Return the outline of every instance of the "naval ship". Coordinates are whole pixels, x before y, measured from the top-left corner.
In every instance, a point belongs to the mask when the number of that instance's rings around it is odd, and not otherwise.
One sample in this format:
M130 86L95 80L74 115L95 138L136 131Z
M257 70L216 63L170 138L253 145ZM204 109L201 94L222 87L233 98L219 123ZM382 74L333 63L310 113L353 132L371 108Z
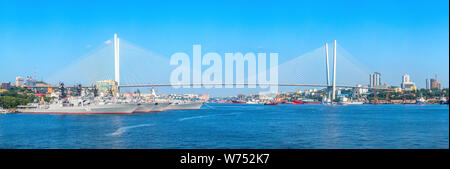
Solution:
M52 104L48 105L41 105L33 107L34 106L28 106L27 108L19 109L17 110L21 113L35 113L40 114L38 113L47 114L131 114L137 107L137 105L133 104L101 104L83 105L81 106L75 105L55 104Z
M87 91L82 92L81 85L75 87L76 92L75 96L67 97L63 83L61 83L60 89L61 93L59 98L55 98L49 103L45 103L43 99L40 103L31 103L25 106L19 106L17 111L21 113L62 114L131 114L138 107L136 103L128 102L122 102L116 98L110 97L97 97L96 90L94 88L94 96L87 94Z

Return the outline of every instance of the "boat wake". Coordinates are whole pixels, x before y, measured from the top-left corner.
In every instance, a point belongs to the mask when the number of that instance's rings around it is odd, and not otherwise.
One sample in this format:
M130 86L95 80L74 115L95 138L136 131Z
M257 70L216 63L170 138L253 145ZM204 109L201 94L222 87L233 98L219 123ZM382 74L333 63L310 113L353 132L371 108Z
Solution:
M131 129L141 127L154 126L154 124L140 124L142 125L137 125L122 127L118 129L114 132L108 135L112 136L115 136L120 135L126 132Z
M208 117L218 116L225 115L232 115L241 114L241 112L236 112L238 113L233 113L221 114L205 115L200 116L196 116L181 118L177 120L179 121L183 121L187 120L196 119Z
M210 109L215 109L215 108L209 105L205 104L202 104L205 106Z

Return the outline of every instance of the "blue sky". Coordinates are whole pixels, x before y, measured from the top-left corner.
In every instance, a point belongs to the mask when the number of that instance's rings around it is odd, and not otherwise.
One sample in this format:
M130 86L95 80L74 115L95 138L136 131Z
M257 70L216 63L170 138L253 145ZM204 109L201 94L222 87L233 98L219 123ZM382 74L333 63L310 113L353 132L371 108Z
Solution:
M437 1L405 1L401 0L353 1L241 1L94 1L16 1L0 0L0 81L14 81L15 76L23 76L32 75L35 67L38 73L38 79L43 79L99 46L112 37L113 33L118 33L120 37L141 47L168 58L175 52L192 52L192 44L201 44L204 50L222 53L231 51L252 52L279 52L279 64L321 47L326 42L331 43L335 39L371 72L381 72L384 82L398 86L404 73L408 73L419 87L425 87L425 78L430 78L437 74L444 86L449 87L449 5L447 0Z

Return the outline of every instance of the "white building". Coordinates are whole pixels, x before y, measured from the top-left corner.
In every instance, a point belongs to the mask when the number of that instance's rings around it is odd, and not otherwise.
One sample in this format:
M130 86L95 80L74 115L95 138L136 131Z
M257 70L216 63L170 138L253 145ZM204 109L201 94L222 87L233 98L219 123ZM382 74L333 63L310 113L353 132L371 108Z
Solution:
M24 78L19 76L15 78L17 79L16 80L14 86L19 87L20 87L24 86Z
M401 88L405 90L409 90L415 88L415 83L410 80L410 76L407 74L406 74L402 76L402 79Z

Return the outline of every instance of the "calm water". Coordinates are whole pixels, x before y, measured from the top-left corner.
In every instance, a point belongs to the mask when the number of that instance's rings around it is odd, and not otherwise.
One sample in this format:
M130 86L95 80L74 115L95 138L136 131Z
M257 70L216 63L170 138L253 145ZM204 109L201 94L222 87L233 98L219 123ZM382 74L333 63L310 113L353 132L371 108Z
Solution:
M203 105L202 110L171 111L148 114L116 115L50 115L16 114L0 115L0 148L295 148L441 148L449 149L449 107L445 105L359 105L337 106L315 105L285 105L273 106L251 105L215 104Z

